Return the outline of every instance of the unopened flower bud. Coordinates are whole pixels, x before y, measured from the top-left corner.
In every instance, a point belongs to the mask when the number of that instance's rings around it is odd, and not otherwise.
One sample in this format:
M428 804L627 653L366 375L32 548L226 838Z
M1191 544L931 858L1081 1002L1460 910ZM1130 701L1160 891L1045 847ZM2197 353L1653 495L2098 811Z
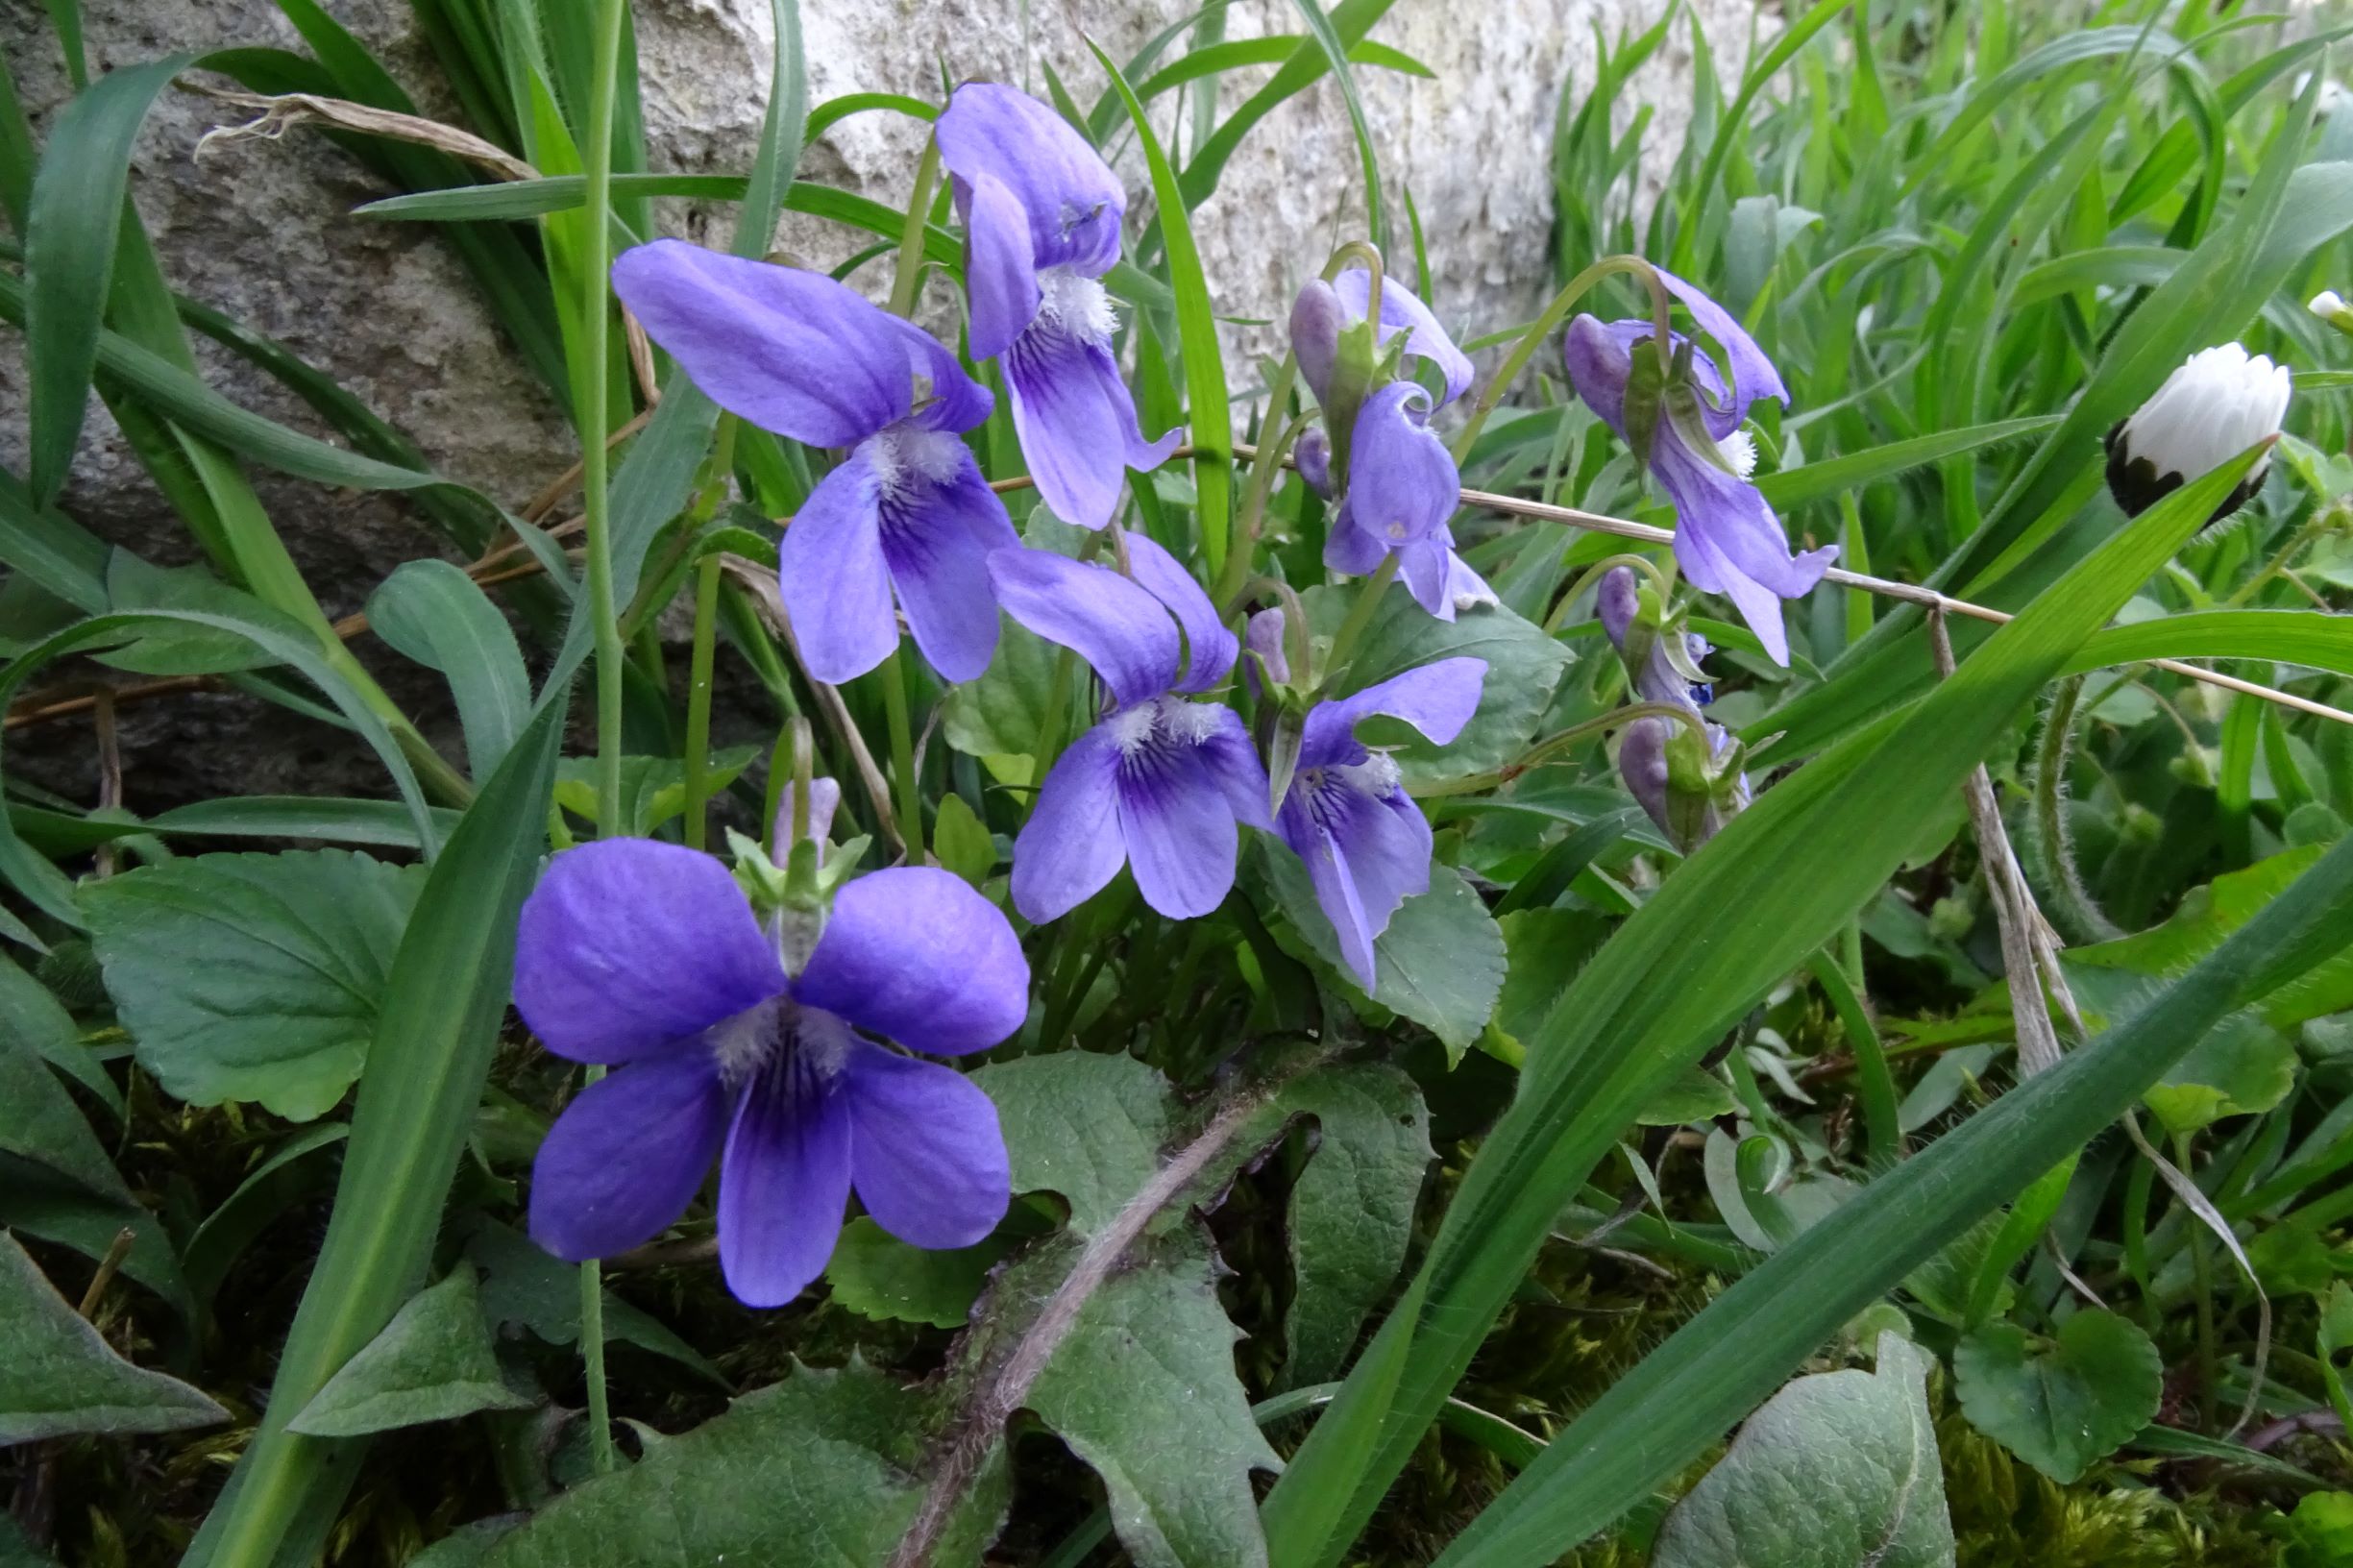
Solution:
M2200 478L2256 442L2279 434L2291 395L2290 371L2234 342L2200 351L2175 371L2148 401L2108 433L2107 481L2113 497L2128 516L2136 516L2191 479ZM2267 468L2267 456L2226 497L2207 522L2217 522L2237 510L2259 487Z
M1725 728L1708 723L1704 742L1693 727L1679 721L1655 717L1637 720L1627 727L1620 747L1618 768L1630 793L1681 854L1690 855L1750 803L1750 786L1741 766L1743 748Z
M1333 495L1330 468L1331 452L1329 438L1321 428L1311 428L1302 432L1293 442L1292 454L1297 471L1304 481L1328 501Z
M1328 391L1338 350L1339 333L1346 323L1346 313L1332 284L1320 279L1310 280L1294 300L1289 325L1292 350L1302 374L1320 403L1328 402Z
M1269 607L1249 616L1245 630L1245 649L1256 658L1246 657L1241 661L1245 682L1254 698L1261 696L1260 666L1262 662L1269 678L1278 683L1288 683L1291 675L1285 645L1286 633L1286 615L1281 607Z
M2308 308L2310 313L2341 331L2353 333L2353 307L2336 291L2332 289L2317 294L2309 302Z
M1640 700L1699 708L1712 700L1712 685L1702 677L1697 662L1710 650L1705 639L1681 630L1679 616L1674 627L1667 627L1654 595L1646 594L1634 569L1620 566L1605 575L1596 591L1596 613L1627 670L1629 680ZM1674 656L1679 637L1683 656Z

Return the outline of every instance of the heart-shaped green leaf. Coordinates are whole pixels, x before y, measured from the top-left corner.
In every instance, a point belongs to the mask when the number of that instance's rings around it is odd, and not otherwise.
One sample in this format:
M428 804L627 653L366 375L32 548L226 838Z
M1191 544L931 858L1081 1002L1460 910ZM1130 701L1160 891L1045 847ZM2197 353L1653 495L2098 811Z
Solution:
M2022 1329L2008 1322L1992 1324L1965 1337L1953 1355L1960 1401L1972 1425L2053 1480L2066 1484L2079 1478L2093 1462L2123 1445L2154 1417L2161 1400L2163 1368L2157 1348L2138 1326L2112 1311L2087 1309L2063 1324L2055 1343L2035 1341Z

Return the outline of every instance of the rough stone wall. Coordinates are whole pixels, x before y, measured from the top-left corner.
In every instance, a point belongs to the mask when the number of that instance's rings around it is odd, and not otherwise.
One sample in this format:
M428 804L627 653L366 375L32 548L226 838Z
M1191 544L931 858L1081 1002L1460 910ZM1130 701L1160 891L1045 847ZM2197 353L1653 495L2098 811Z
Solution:
M570 463L573 443L551 400L502 340L454 258L426 229L351 219L350 208L384 193L358 165L310 132L193 149L234 111L190 93L166 93L138 143L133 194L177 287L289 344L410 434L441 470L517 505ZM1475 331L1528 318L1550 278L1550 137L1560 91L1592 80L1595 29L1613 38L1654 21L1666 0L1400 0L1373 35L1429 65L1433 79L1361 68L1358 78L1391 201L1410 189L1424 225L1442 318ZM941 71L1042 86L1047 66L1086 104L1103 88L1086 36L1121 61L1193 4L1158 0L802 0L812 103L850 91L935 94ZM1212 285L1226 315L1280 320L1298 282L1362 224L1360 164L1342 97L1329 81L1273 111L1244 142L1195 222ZM743 170L761 123L772 40L769 0L636 0L650 166L685 172ZM125 717L135 806L204 793L376 788L369 766L329 730L291 746L286 717L233 697L177 698ZM331 613L351 611L398 561L442 548L398 498L340 495L257 474L261 495ZM270 0L84 0L91 69L131 65L176 50L302 43ZM95 402L66 507L99 531L165 560L188 559L192 549ZM1654 106L1646 166L1653 176L1677 150L1688 114L1689 18L1702 26L1730 75L1755 28L1778 25L1750 0L1698 0L1615 113L1622 128L1635 100ZM874 112L846 120L806 155L802 175L903 206L921 136L904 118ZM330 11L378 51L430 113L453 113L402 0L326 0ZM0 44L39 135L68 93L42 8L26 3L0 9ZM259 373L203 343L198 350L213 385L270 417L325 435L304 406ZM20 339L0 333L0 462L22 474L25 437ZM1229 38L1299 31L1287 0L1237 0L1226 14ZM839 231L789 219L778 244L816 262L840 259L852 246ZM1171 146L1189 146L1187 92L1155 101L1155 127ZM1271 73L1263 66L1226 77L1221 103L1235 105ZM56 781L88 772L86 732L46 743L83 760ZM714 215L671 203L665 218L693 235ZM1132 214L1150 205L1130 145ZM362 646L380 669L400 662Z

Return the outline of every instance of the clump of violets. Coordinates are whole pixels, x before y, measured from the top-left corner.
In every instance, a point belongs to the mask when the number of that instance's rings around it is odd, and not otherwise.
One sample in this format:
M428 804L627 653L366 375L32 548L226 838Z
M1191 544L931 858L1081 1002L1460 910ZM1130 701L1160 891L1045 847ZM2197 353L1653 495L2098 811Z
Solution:
M1633 568L1620 566L1604 575L1596 594L1598 619L1627 668L1630 683L1640 701L1682 710L1695 722L1651 714L1630 721L1620 737L1617 766L1630 793L1681 854L1692 853L1751 802L1750 784L1742 767L1746 749L1725 727L1700 718L1714 690L1697 664L1710 650L1707 642L1664 614L1657 594L1642 583Z
M717 1156L719 1256L729 1289L748 1306L775 1307L796 1298L827 1266L853 1189L870 1217L903 1241L928 1250L967 1247L989 1236L1009 1206L1010 1171L994 1105L965 1075L877 1041L946 1057L994 1046L1022 1024L1030 971L1007 919L956 875L927 868L888 869L847 881L830 898L786 897L758 912L742 885L711 855L650 840L615 838L566 850L554 858L522 911L513 996L527 1025L558 1056L615 1068L567 1105L541 1145L531 1185L530 1235L568 1262L610 1256L656 1237L687 1208ZM763 868L753 886L781 886L785 873ZM818 816L836 796L812 789Z
M1694 339L1679 332L1661 350L1651 320L1633 319L1605 323L1585 313L1571 321L1562 346L1566 371L1580 397L1631 450L1666 489L1678 516L1674 553L1683 576L1702 591L1729 598L1776 663L1789 663L1780 601L1809 593L1837 555L1834 546L1794 555L1780 522L1751 478L1756 456L1753 439L1741 429L1753 403L1766 397L1787 404L1787 391L1771 360L1739 323L1702 291L1661 270L1655 276L1725 355L1723 369Z
M1055 760L1015 846L1011 890L1016 908L1033 922L1056 919L1104 888L1127 865L1146 904L1173 919L1214 911L1232 888L1238 857L1237 823L1270 829L1269 782L1239 716L1223 703L1197 699L1226 679L1239 648L1204 591L1173 557L1147 537L1124 535L1129 575L1036 549L999 551L989 562L996 593L1006 611L1033 632L1078 653L1094 670L1108 697L1102 718Z
M2257 442L2280 433L2292 390L2290 370L2233 342L2199 351L2174 372L2142 406L2111 429L2106 439L2108 487L2126 515L2134 517L2190 480L2206 474ZM2259 488L2269 466L2267 455L2224 498L2208 522L2218 522L2237 511ZM2328 297L2314 301L2315 313Z
M1325 496L1339 499L1327 534L1325 564L1336 571L1369 576L1389 554L1397 558L1397 574L1425 611L1450 622L1461 610L1498 601L1489 587L1456 552L1450 521L1459 500L1459 471L1442 440L1428 427L1432 414L1469 388L1473 367L1424 303L1394 282L1383 282L1378 331L1367 320L1372 282L1369 268L1356 267L1307 284L1294 301L1289 332L1301 373L1323 411L1327 429L1301 436L1295 456L1302 478ZM1434 400L1420 384L1400 375L1405 359L1433 364L1441 378L1442 395Z
M786 529L779 547L779 592L809 674L836 684L876 668L899 643L895 596L925 658L947 681L972 680L987 669L998 639L995 608L984 590L988 555L1018 543L1002 503L985 481L960 434L986 420L994 401L936 339L824 275L741 258L667 238L631 249L613 265L614 288L650 334L720 406L760 428L817 448L847 449L846 457L822 478Z
M976 359L997 358L1004 369L1017 433L1042 498L1060 518L1092 529L1104 527L1115 512L1125 470L1150 471L1178 444L1179 432L1145 441L1112 348L1116 317L1102 277L1118 260L1125 190L1095 150L1051 109L1017 89L989 82L959 86L936 124L936 139L967 233L966 270L971 352Z

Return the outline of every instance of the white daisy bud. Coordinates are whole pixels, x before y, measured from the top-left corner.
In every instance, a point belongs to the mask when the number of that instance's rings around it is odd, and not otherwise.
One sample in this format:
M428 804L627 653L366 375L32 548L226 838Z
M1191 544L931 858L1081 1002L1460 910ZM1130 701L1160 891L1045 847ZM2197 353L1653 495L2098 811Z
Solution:
M2110 490L2126 515L2136 515L2189 480L2202 476L2258 441L2279 433L2291 395L2290 371L2234 342L2200 351L2174 372L2149 400L2109 433L2107 475ZM2230 515L2251 496L2264 478L2267 460L2259 464L2223 502L2209 522Z
M2307 304L2310 313L2341 331L2353 333L2353 308L2337 291L2330 289L2316 295Z

